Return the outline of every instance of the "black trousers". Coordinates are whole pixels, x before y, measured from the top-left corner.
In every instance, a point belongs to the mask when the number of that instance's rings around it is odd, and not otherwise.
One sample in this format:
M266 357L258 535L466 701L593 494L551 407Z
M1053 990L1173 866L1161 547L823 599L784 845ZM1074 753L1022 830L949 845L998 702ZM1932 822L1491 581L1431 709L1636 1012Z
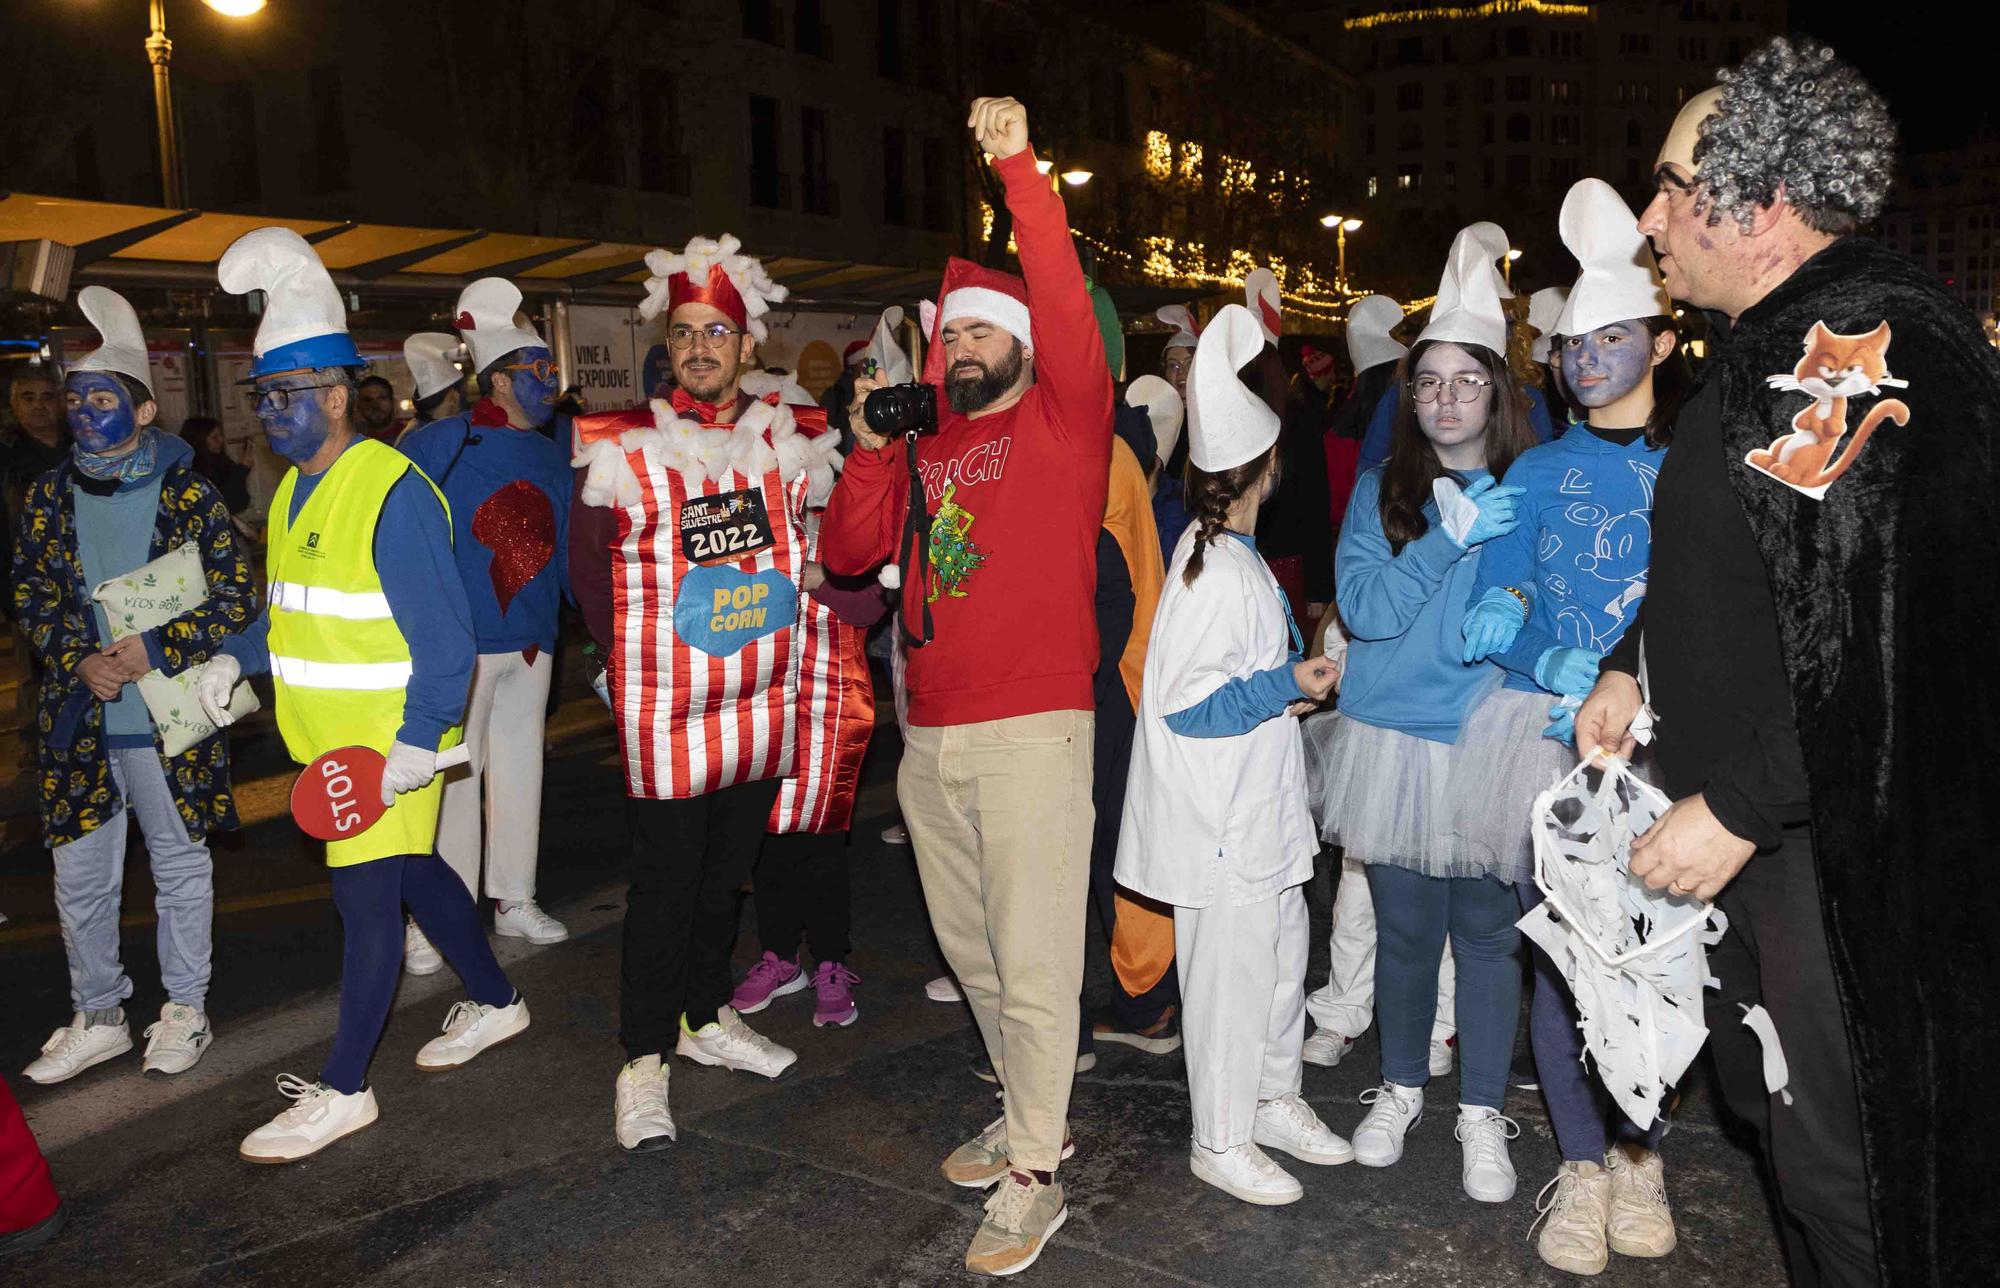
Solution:
M1730 1110L1758 1129L1774 1185L1792 1280L1800 1286L1878 1284L1860 1117L1845 1025L1822 919L1810 828L1788 829L1779 848L1753 857L1718 900L1729 921L1728 931L1709 957L1710 972L1721 986L1709 995L1708 1024L1723 1097ZM1742 1007L1760 1004L1770 1014L1788 1065L1790 1100L1765 1092L1761 1043L1742 1022Z
M1117 886L1113 875L1137 719L1115 670L1108 692L1099 692L1095 720L1092 798L1095 815L1092 842L1090 875L1092 900L1108 945L1115 927ZM1122 1025L1136 1029L1151 1028L1178 999L1178 972L1170 967L1153 987L1137 997L1126 994L1121 983L1112 1005ZM1083 1010L1084 1048L1089 1049L1090 1018L1088 1005Z
M816 962L845 962L851 950L850 937L851 914L849 833L802 833L767 836L755 871L755 901L761 949L785 958L793 957L803 938Z
M632 843L627 866L628 888L620 971L620 1039L630 1058L671 1051L683 1012L694 1029L712 1021L733 992L728 960L736 928L738 894L756 863L781 782L770 780L734 786L703 796L679 800L628 799Z

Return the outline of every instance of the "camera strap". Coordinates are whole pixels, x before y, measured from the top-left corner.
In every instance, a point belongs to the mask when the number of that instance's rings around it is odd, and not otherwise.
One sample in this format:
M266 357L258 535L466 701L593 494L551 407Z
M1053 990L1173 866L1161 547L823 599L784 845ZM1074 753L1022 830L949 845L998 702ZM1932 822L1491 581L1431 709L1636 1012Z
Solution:
M932 518L929 513L917 452L918 433L912 430L905 433L906 459L909 471L910 491L898 561L903 571L902 578L906 597L913 586L920 607L921 633L911 630L907 612L900 615L906 647L923 647L935 637L928 589L930 561L929 541Z

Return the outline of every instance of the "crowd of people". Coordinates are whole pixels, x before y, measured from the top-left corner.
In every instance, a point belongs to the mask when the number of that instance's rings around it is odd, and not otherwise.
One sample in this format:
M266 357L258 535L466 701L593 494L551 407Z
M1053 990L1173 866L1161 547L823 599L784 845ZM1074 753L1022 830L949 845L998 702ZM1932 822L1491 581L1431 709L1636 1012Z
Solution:
M730 235L653 253L641 315L664 324L674 386L648 406L583 414L554 438L559 364L505 279L468 284L447 333L411 337L417 423L398 427L348 334L344 301L309 242L284 227L246 233L219 262L223 290L264 293L249 397L288 473L270 504L266 587L253 585L212 424L160 434L138 315L102 286L77 298L103 344L53 381L15 382L22 427L13 617L41 667L36 752L74 1007L25 1076L54 1084L132 1049L117 929L127 826L136 819L154 870L165 1005L144 1032L146 1070L183 1073L210 1048L211 834L236 826L226 729L251 703L244 677L268 674L282 742L301 764L357 745L382 753L380 818L326 843L344 941L338 1026L317 1076L278 1080L289 1105L240 1143L250 1162L304 1159L376 1121L368 1070L400 974L453 969L466 987L416 1064L450 1069L531 1027L485 931L551 945L569 932L536 902L544 718L564 603L579 609L619 742L630 824L611 1126L623 1150L664 1150L675 1138L668 1059L779 1079L800 1061L744 1018L810 988L815 1026L854 1024L846 838L877 707L866 642L888 622L902 747L896 793L948 980L970 1009L1002 1111L940 1163L944 1181L990 1192L964 1266L994 1276L1026 1270L1066 1221L1072 1084L1103 1040L1186 1062L1192 1177L1250 1205L1297 1202L1307 1183L1280 1162L1389 1168L1418 1148L1432 1082L1455 1071L1462 1189L1476 1203L1516 1197L1509 1073L1528 980L1528 1045L1558 1146L1533 1235L1543 1261L1579 1276L1676 1248L1663 1141L1677 1096L1614 1100L1562 960L1518 929L1543 901L1529 819L1538 794L1585 761L1628 766L1674 802L1630 847L1629 874L1667 899L1717 908L1709 1039L1724 1099L1760 1135L1792 1279L1801 1284L1966 1283L1982 1277L1977 1152L1941 1138L1977 1113L1995 1038L1982 961L1995 918L1977 869L1978 736L1993 716L1991 508L2000 363L1972 318L1917 267L1855 233L1885 200L1895 127L1877 94L1826 47L1777 39L1687 102L1662 145L1643 211L1594 178L1569 189L1558 229L1581 269L1573 284L1517 300L1498 267L1509 237L1483 221L1453 238L1427 318L1405 345L1395 300L1360 298L1345 318L1349 377L1312 345L1287 376L1280 284L1265 270L1208 319L1175 305L1160 370L1122 386L1122 327L1076 254L1059 192L1038 170L1021 102L976 99L966 125L1006 195L1020 275L953 259L923 317L919 398L887 317L824 406L753 364L783 287ZM16 1106L0 1098L0 1238L45 1237L60 1209ZM1329 1124L1301 1094L1303 1064L1338 1065L1377 1023L1381 1075L1354 1121ZM1327 846L1338 868L1328 979L1309 992L1306 885ZM1103 923L1117 997L1093 1010L1084 998L1087 905ZM199 583L154 620L118 583L175 570ZM759 957L733 979L739 891L754 878ZM156 682L201 708L193 727L163 717Z

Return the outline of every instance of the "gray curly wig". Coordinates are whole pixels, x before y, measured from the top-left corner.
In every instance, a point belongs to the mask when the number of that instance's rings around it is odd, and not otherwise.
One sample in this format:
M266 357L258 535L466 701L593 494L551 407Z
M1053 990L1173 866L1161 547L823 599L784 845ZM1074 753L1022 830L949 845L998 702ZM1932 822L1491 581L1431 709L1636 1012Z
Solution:
M1778 37L1749 55L1739 66L1717 73L1723 90L1716 112L1703 122L1695 156L1711 226L1730 214L1747 233L1756 206L1770 204L1782 186L1786 199L1808 226L1825 233L1844 234L1878 215L1889 193L1897 144L1897 128L1881 96L1829 47L1810 40Z

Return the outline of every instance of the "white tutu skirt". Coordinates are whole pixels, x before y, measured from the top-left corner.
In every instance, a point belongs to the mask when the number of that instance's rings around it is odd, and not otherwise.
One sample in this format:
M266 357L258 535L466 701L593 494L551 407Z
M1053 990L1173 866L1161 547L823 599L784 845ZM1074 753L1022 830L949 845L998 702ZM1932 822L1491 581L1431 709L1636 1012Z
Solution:
M1536 797L1576 767L1577 755L1568 745L1542 736L1558 696L1497 688L1469 713L1453 752L1444 790L1448 806L1446 827L1458 862L1509 883L1532 881L1534 865L1529 817Z

